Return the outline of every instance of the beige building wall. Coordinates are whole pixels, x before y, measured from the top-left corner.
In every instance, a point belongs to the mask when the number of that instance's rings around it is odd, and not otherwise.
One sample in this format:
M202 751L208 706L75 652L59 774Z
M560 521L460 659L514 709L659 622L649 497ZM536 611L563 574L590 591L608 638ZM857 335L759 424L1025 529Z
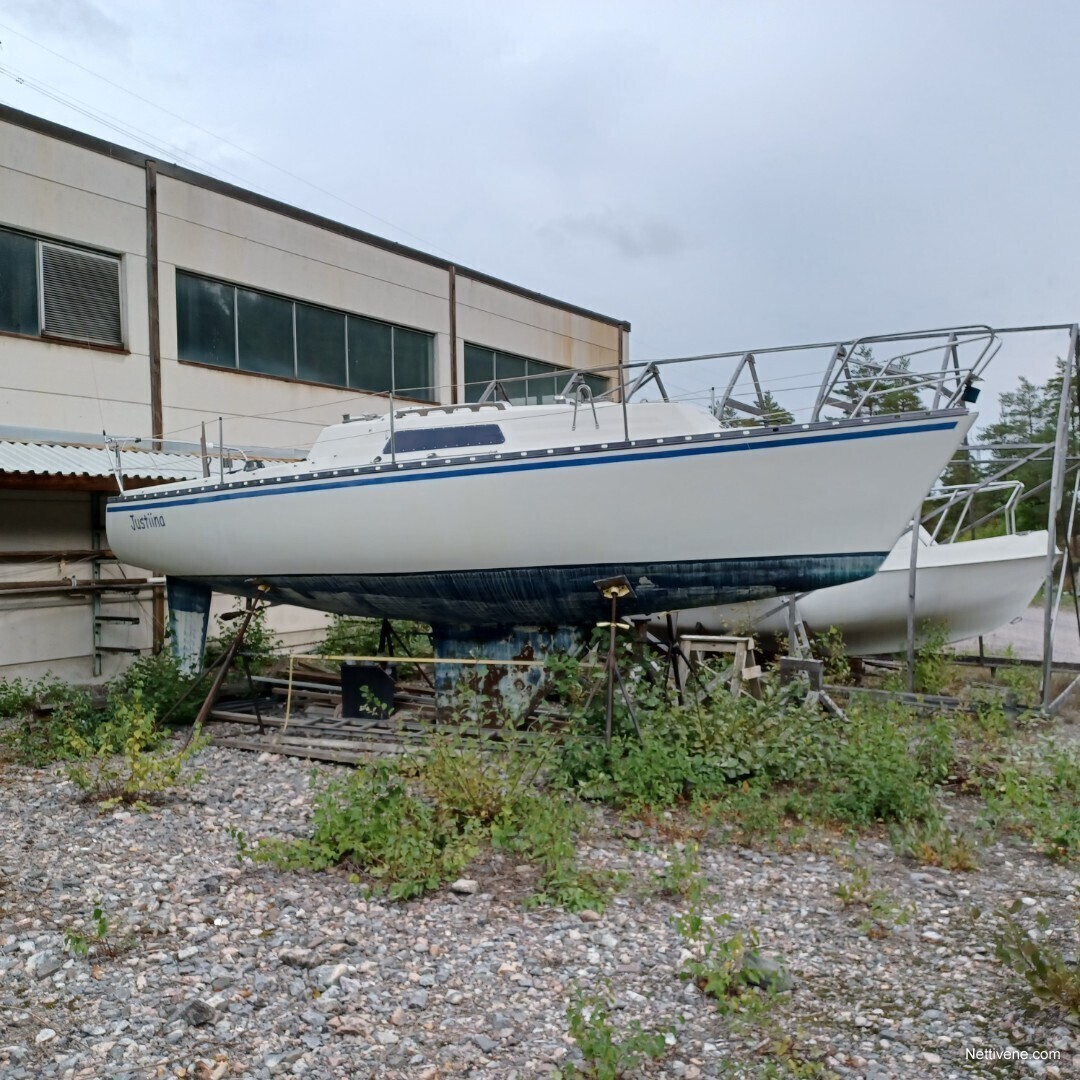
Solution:
M463 399L466 342L572 369L614 368L626 355L627 325L171 165L159 162L148 172L146 156L0 106L0 228L119 256L123 347L91 347L0 331L0 441L19 429L44 429L83 442L89 432L197 443L203 421L214 443L221 416L226 446L306 449L325 425L348 413L386 410L387 396L187 362L177 355L176 270L432 334L437 397L445 403ZM24 562L0 559L0 677L53 673L77 682L93 680L94 622L91 602L76 591L22 598L5 595L2 583L83 580L92 570L92 559L76 565L48 554L63 550L89 550L102 541L95 531L92 495L84 478L43 477L36 489L25 475L5 474L0 464L0 552L38 553ZM99 611L140 618L138 625L109 624L108 644L148 650L152 642L151 592L102 599ZM324 632L327 616L298 609L274 609L269 623L292 646L308 645ZM152 325L147 262L156 231L161 430L154 432ZM98 561L97 574L152 577L152 571ZM99 655L103 679L121 669L127 654ZM148 214L148 184L156 199L156 213ZM234 601L222 597L214 611L227 610Z

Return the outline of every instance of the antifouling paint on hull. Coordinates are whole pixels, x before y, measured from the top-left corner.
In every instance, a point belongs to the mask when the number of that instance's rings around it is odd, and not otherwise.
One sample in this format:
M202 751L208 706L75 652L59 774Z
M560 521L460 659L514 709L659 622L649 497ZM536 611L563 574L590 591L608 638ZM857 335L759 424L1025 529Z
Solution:
M261 576L258 585L270 587L268 593L252 582L234 578L202 578L198 581L216 591L265 598L345 615L413 619L435 624L484 627L489 626L543 624L584 627L603 617L608 608L593 582L622 575L629 579L636 595L619 601L621 616L698 606L702 597L727 596L728 602L773 596L796 589L819 588L872 575L886 554L882 552L856 554L649 564L592 564L587 566L512 568L483 571L409 575Z

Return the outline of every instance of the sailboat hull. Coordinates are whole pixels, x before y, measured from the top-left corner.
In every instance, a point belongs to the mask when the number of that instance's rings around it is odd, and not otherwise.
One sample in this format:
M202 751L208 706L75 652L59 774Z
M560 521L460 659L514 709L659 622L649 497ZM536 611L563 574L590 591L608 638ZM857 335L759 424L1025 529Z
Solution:
M874 573L906 523L907 508L917 503L973 421L969 413L955 410L901 417L859 419L785 428L730 431L462 457L429 456L419 460L166 487L114 499L106 510L112 550L125 561L228 592L269 597L323 610L462 625L584 625L604 616L605 606L594 581L625 574L636 594L619 603L621 614L681 608L823 587Z

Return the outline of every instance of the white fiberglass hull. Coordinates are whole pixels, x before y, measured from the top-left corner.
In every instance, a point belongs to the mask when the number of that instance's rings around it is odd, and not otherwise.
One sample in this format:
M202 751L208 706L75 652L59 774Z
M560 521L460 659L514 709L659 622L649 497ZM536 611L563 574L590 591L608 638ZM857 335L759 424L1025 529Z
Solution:
M581 446L464 456L458 451L395 464L377 457L369 464L164 487L111 500L107 510L109 545L123 561L243 596L265 588L272 599L342 613L418 619L450 625L584 625L603 617L604 606L594 580L624 573L637 594L619 604L624 614L697 606L818 587L867 576L878 567L904 526L908 508L918 502L972 423L971 414L955 411L743 431L716 430L641 440L587 443L589 430L580 431Z
M917 553L915 618L918 634L929 624L944 631L947 643L988 634L1024 612L1045 576L1048 535L1046 530L946 544L921 544ZM910 553L910 531L901 538L879 570L872 577L808 593L799 600L799 611L807 630L821 633L834 626L840 631L845 645L852 654L875 655L906 650ZM787 633L788 613L774 600L681 611L677 619L680 632L730 633L745 630L763 634Z

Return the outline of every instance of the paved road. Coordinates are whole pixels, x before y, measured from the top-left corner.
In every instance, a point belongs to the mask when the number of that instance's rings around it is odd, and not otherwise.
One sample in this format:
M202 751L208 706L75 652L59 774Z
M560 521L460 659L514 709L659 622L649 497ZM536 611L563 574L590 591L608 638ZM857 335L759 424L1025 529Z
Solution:
M1025 613L1012 623L984 637L985 654L989 656L1002 656L1011 644L1014 655L1027 659L1040 659L1042 655L1044 615L1042 607L1029 607ZM1067 662L1080 662L1080 635L1071 599L1064 598L1058 616L1054 639L1054 659ZM978 654L978 638L953 644L953 649L960 653Z

